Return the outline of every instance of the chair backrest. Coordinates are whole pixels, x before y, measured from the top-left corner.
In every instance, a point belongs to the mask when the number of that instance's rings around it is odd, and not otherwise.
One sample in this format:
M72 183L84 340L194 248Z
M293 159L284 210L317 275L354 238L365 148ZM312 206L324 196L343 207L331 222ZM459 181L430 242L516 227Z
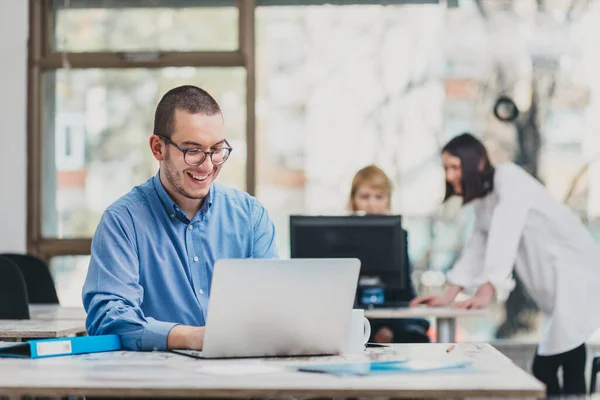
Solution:
M0 319L30 319L27 291L24 278L18 266L8 258L0 256Z
M21 271L25 280L29 301L32 304L58 304L59 300L57 294L53 279L48 266L45 262L34 256L25 254L0 254L17 264Z
M600 372L600 356L597 356L593 358L592 363L591 375L590 384L590 389L589 393L593 395L596 391L597 380L597 376Z

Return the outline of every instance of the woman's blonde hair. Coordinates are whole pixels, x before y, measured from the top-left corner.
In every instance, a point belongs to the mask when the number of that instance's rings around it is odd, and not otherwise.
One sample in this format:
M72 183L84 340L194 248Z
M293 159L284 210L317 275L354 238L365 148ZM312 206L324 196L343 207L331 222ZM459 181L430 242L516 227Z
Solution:
M387 198L388 202L388 211L391 206L391 198L393 187L392 182L382 169L374 165L370 165L363 168L356 173L352 181L349 199L349 207L350 211L354 212L358 211L355 202L355 197L360 187L367 186L383 191Z

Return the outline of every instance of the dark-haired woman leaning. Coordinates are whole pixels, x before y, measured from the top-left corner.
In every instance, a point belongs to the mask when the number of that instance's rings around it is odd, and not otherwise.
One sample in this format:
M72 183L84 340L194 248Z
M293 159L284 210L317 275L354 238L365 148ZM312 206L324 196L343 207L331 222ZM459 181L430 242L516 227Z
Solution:
M411 305L422 304L443 306L451 304L462 289L475 289L475 294L467 300L455 303L456 308L484 308L493 301L497 288L512 289L511 274L514 266L524 285L545 316L541 339L533 363L533 375L546 384L548 396L567 394L586 394L585 375L586 350L585 342L600 325L600 249L576 215L564 205L552 198L543 185L515 164L507 163L494 167L490 162L484 145L470 134L463 134L452 139L443 149L442 155L446 176L446 199L455 195L461 196L464 204L473 202L476 218L474 232L462 255L447 276L449 286L444 296L421 296L413 301ZM563 370L562 389L557 376L559 366Z

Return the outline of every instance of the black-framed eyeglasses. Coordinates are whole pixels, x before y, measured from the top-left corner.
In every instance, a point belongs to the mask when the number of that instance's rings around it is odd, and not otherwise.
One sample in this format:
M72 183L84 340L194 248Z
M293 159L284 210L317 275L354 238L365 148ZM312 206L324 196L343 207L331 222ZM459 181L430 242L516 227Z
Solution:
M209 151L205 151L199 148L182 148L167 137L162 135L156 135L164 140L168 144L173 146L183 153L184 161L191 166L197 166L202 164L205 160L207 155L211 157L211 162L215 165L221 165L227 160L233 149L226 140L225 142L226 146L219 147Z

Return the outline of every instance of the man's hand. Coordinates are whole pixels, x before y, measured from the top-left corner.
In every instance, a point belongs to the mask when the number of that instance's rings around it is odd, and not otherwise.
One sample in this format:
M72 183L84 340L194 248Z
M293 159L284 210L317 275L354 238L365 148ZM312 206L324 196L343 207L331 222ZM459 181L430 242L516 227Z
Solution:
M167 349L179 349L202 350L203 346L205 331L205 327L195 327L183 325L176 325L170 331L167 338Z
M421 304L433 307L442 307L447 306L452 303L453 299L445 295L424 295L415 298L408 304L412 307L416 306Z
M478 289L474 296L467 300L455 303L455 308L468 309L477 309L486 308L493 300L495 296L495 288L491 283L487 282Z

